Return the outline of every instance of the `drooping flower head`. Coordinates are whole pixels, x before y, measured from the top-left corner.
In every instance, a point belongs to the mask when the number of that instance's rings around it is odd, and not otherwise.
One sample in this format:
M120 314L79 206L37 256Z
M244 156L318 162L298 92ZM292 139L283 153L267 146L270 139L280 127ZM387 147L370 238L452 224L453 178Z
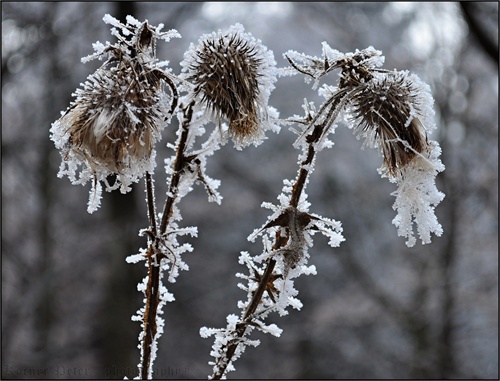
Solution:
M355 131L359 137L365 137L365 144L374 147L379 147L383 155L385 170L394 175L412 161L415 156L423 152L427 145L427 134L434 126L428 115L434 115L432 108L432 100L425 88L417 77L406 72L394 72L384 73L374 73L370 81L358 85L358 89L351 98L352 112L355 122ZM426 123L422 123L424 119Z
M444 198L444 194L436 189L435 179L438 173L444 170L444 166L439 158L441 150L437 142L429 139L430 132L436 128L434 121L433 99L429 86L421 81L417 76L406 71L391 71L366 67L361 59L350 72L343 68L340 84L351 90L346 112L351 126L358 137L365 138L364 145L380 149L383 157L383 164L379 169L380 174L398 185L398 189L393 194L397 198L392 208L398 212L392 223L398 228L398 234L407 238L406 244L410 247L417 242L412 231L415 222L418 234L424 244L431 243L431 233L441 236L443 230L436 217L434 209ZM357 80L355 73L362 73L362 80Z
M154 168L154 146L161 136L161 132L177 105L177 90L169 74L160 68L167 63L159 63L155 57L156 39L162 39L168 41L173 37L180 37L176 31L161 32L163 25L155 27L128 16L126 26L107 14L102 20L114 27L110 31L119 40L114 44L97 42L93 45L95 53L82 59L83 63L98 58L107 58L104 64L92 74L73 95L77 98L61 117L51 127L51 138L61 153L63 159L58 176L67 175L73 183L84 184L89 180L93 180L93 189L89 203L89 212L96 210L99 204L101 188L100 181L105 181L108 191L120 187L123 193L128 192L130 184L137 181ZM105 178L112 174L116 175L116 183L111 187ZM167 93L165 85L170 89ZM80 170L76 179L79 166Z
M323 46L323 57L313 57L293 51L287 52L285 56L292 66L281 71L282 75L300 73L305 74L307 79L314 79L317 87L320 78L335 70L340 70L340 77L336 86L325 84L318 92L327 99L317 113L309 113L303 121L305 128L295 145L316 140L317 134L322 138L335 129L338 116L343 114L348 125L354 132L358 138L364 138L364 146L379 149L383 157L383 164L378 170L382 176L397 184L398 190L392 194L397 197L393 207L398 213L393 222L398 229L398 234L407 238L407 246L413 246L416 241L413 232L413 224L416 223L418 234L424 244L429 243L431 234L441 235L443 230L434 213L434 208L444 199L444 194L436 189L435 179L438 173L445 169L439 158L441 150L437 142L429 139L429 135L435 128L433 102L430 87L408 71L391 71L381 68L384 58L381 52L371 47L351 53L343 53L331 48L324 41Z
M272 128L268 120L269 114L268 99L276 81L276 71L274 57L270 51L250 34L244 32L244 27L237 23L224 32L220 32L203 35L196 46L192 44L182 63L183 78L193 85L186 88L192 98L205 109L206 115L214 122L220 125L222 120L228 121L228 132L237 147L242 147L252 143L257 144L263 139L263 129Z

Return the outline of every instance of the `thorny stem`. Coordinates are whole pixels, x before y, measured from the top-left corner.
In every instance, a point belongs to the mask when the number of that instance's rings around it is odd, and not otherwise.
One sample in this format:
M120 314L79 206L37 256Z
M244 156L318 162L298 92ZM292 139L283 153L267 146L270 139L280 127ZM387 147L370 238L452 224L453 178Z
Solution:
M183 110L185 116L180 128L182 129L181 136L176 151L176 157L174 165L174 171L172 175L167 196L165 203L160 227L158 232L156 221L156 214L153 195L153 184L151 175L147 172L146 181L149 218L150 224L150 233L154 239L149 243L148 256L148 280L146 290L146 302L143 319L144 331L145 333L142 340L142 357L140 366L141 378L148 379L151 366L151 355L152 345L155 339L157 332L157 312L160 301L160 273L161 269L160 264L162 255L158 249L157 244L158 238L165 234L173 213L173 208L178 196L178 187L183 171L184 166L187 162L185 156L186 146L192 115L192 103Z
M143 322L145 335L143 337L142 348L141 379L147 379L149 366L151 359L151 349L152 339L156 333L156 308L159 302L158 288L156 279L159 279L159 271L157 275L155 270L160 268L153 265L152 253L155 245L154 241L150 241L148 251L148 282L146 290L146 302ZM151 234L154 238L157 234L156 213L154 199L154 192L152 175L148 172L146 175L146 187L149 221Z
M193 102L184 109L185 116L181 127L182 131L180 140L178 144L176 158L174 165L174 172L172 176L169 188L168 195L164 208L160 228L160 234L165 234L173 212L173 206L176 200L178 193L178 185L182 174L182 170L186 162L186 158L184 155L186 148L186 144L189 132L189 128L191 121L193 110Z
M154 338L157 332L156 318L157 310L160 301L159 294L159 289L160 267L154 263L153 255L149 255L148 260L148 267L149 267L147 288L146 293L146 304L144 314L144 329L145 335L143 336L142 349L142 362L140 366L141 372L141 379L149 379L149 371L151 360L151 349Z
M154 199L154 189L153 180L151 175L148 171L146 174L146 188L148 208L148 214L150 225L150 230L152 230L153 235L157 235L156 213Z
M312 132L307 136L306 140L309 145L307 157L300 165L299 175L293 187L289 205L296 208L307 183L307 179L310 173L310 169L316 154L316 150L314 146L321 138L328 123L324 122L316 125ZM250 320L252 316L256 311L258 306L261 302L262 298L267 287L272 278L273 272L277 261L270 257L267 262L266 267L260 280L256 291L254 292L243 317L243 323L238 323L236 327L237 339L243 338L247 328L246 322ZM225 357L219 364L217 371L210 378L218 381L223 376L241 340L233 340L227 346ZM283 237L278 231L273 248L274 251L285 246L289 237Z

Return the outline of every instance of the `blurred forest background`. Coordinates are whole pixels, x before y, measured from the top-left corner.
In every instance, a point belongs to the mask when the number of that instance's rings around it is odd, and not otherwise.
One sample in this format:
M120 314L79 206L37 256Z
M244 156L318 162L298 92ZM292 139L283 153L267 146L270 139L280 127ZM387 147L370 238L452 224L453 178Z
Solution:
M269 318L285 331L281 338L254 334L262 343L257 349L251 348L235 363L236 371L229 378L420 378L498 379L498 3L264 3L2 2L2 378L130 378L137 375L139 324L129 319L143 303L135 285L147 274L144 266L127 264L124 259L146 243L137 233L147 225L144 183L136 184L131 194L105 193L102 208L91 216L86 211L89 187L72 186L67 178L57 179L60 157L49 138L49 127L69 105L72 93L100 63L81 64L80 58L92 53L92 42L115 41L102 17L106 12L123 21L127 15L178 30L183 38L158 43L158 57L179 73L183 52L202 35L238 22L273 51L279 67L287 66L282 54L289 49L320 56L322 40L343 53L372 46L384 52L387 69L410 70L429 83L435 96L438 128L432 138L441 143L446 171L438 175L438 188L447 195L436 211L445 233L430 244L408 249L391 222L394 185L376 174L382 159L372 150L360 150L361 144L344 125L336 129L334 148L321 152L308 189L311 211L343 222L345 241L339 249L330 249L324 237L316 236L310 262L318 268L318 275L300 278L296 283L304 308L283 318ZM166 325L155 364L159 378L206 378L212 369L208 364L212 340L199 337L200 326L223 327L228 313L239 313L235 303L246 295L237 286L236 272L245 270L236 262L241 249L257 255L263 246L249 243L245 237L267 220L268 211L259 207L263 201L275 202L285 179L295 178L298 151L292 148L295 135L285 127L259 147L236 151L229 142L208 161L208 175L221 180L222 206L208 203L204 189L197 187L180 205L186 226L199 226L199 238L189 239L195 250L184 257L191 270L180 274L177 283L167 286L177 299L165 307ZM303 98L319 103L319 98L301 76L279 79L269 101L284 117L302 113ZM166 184L161 160L171 154L164 145L175 138L176 122L166 130L158 148L156 181L159 201Z

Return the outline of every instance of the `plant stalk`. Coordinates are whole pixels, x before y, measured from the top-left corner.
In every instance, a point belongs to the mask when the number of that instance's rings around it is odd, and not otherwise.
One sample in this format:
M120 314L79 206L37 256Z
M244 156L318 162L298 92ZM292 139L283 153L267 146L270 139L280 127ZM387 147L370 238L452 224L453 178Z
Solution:
M183 174L184 165L187 163L185 154L187 141L192 115L192 109L193 103L183 110L185 115L184 119L181 125L181 136L176 151L176 158L174 164L174 171L170 180L168 195L164 205L163 213L160 226L158 231L156 220L156 214L153 195L154 190L151 176L148 172L146 179L147 195L150 226L150 232L153 238L149 243L148 254L148 280L145 293L146 297L146 302L143 320L144 332L142 340L142 354L140 367L141 379L149 379L151 375L149 370L152 368L151 357L152 346L155 341L157 333L157 313L160 302L160 273L161 269L160 264L164 256L158 248L158 241L164 236L171 221L173 211L173 207L178 198L178 185Z
M321 137L326 126L325 122L315 126L312 132L305 138L309 145L306 159L300 165L299 173L296 181L293 187L289 205L296 208L298 206L300 198L306 186L308 177L311 171L305 168L309 168L313 162L316 154L314 143L318 142ZM258 305L260 304L265 291L272 277L276 262L273 258L269 258L262 276L243 317L244 322L250 319L257 309ZM210 378L214 380L220 380L228 367L241 340L233 340L227 346L226 355L224 361L220 364L218 369ZM283 237L278 231L273 248L274 251L285 246L288 241L288 237ZM236 326L237 338L240 339L245 335L247 328L247 324L241 323Z

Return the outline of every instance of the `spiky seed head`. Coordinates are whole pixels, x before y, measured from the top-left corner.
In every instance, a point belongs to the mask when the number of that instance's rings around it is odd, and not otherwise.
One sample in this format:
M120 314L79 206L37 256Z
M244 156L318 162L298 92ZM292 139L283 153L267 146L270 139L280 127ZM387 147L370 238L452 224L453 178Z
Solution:
M274 67L275 63L272 53L249 34L244 32L242 25L237 24L224 33L220 32L202 36L197 46L191 48L182 64L185 79L193 84L191 96L199 101L206 109L214 121L219 123L223 119L227 121L229 133L237 145L245 145L261 138L262 134L261 122L266 115L267 100L275 79Z
M380 78L374 78L366 83L359 85L359 91L356 91L351 101L353 107L352 111L357 123L355 131L358 135L366 138L365 144L380 148L384 158L384 165L390 174L394 174L409 163L415 156L423 151L426 145L427 137L426 131L419 118L422 113L419 92L405 73L391 73Z
M230 36L229 40L222 37L216 40L209 40L204 42L201 50L197 51L198 61L191 67L196 70L196 74L189 78L195 83L195 95L201 95L204 102L216 113L227 118L229 122L229 128L232 134L238 139L254 134L258 129L257 104L259 95L258 80L258 68L262 61L256 58L255 46L249 46L248 42L244 41L238 36Z
M112 34L118 37L118 43L105 46L99 43L94 44L95 54L81 60L85 62L91 59L108 57L107 61L73 94L77 98L60 119L53 124L52 133L57 145L88 164L94 171L103 170L109 173L122 174L132 167L136 161L148 161L151 155L155 144L171 112L168 107L177 101L162 88L162 80L168 79L166 73L160 69L155 56L155 39L159 38L166 39L175 36L176 32L159 33L161 27L156 28L149 25L147 21L142 23L129 16L126 25L106 14L104 21L113 25ZM171 92L176 93L170 80Z

